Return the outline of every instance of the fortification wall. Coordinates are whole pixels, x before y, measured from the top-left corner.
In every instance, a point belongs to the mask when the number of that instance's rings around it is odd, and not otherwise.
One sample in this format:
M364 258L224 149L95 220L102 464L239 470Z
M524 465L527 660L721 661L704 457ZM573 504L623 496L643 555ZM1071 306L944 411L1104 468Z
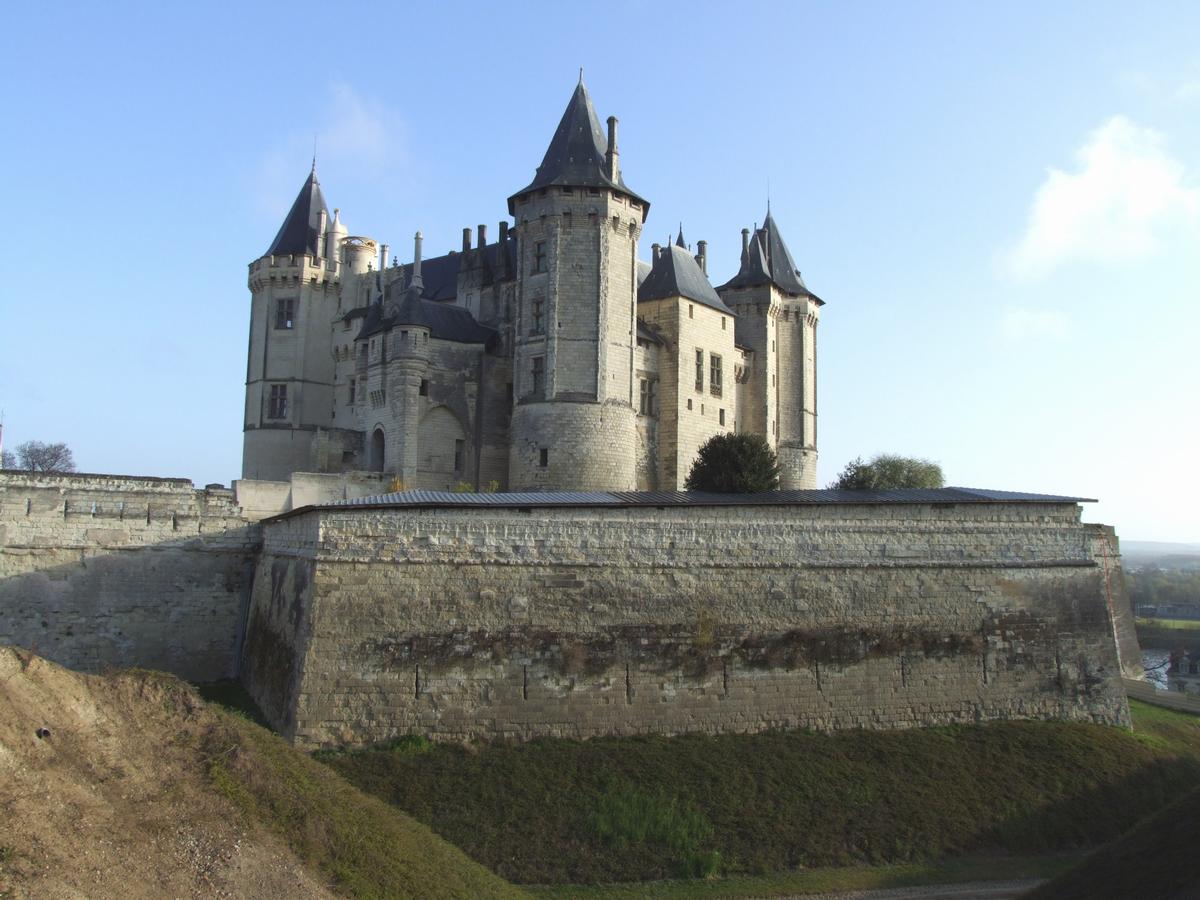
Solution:
M165 670L200 682L234 675L245 607L260 537L259 529L244 522L230 490L194 488L189 480L113 476L2 472L0 482L0 643L36 648L41 655L74 669L95 671L108 667L139 666Z
M1095 526L1081 525L1074 503L977 503L685 508L485 509L346 508L304 511L267 523L250 609L243 680L278 729L304 746L373 742L416 731L441 739L764 730L775 727L886 728L1019 717L1129 723Z

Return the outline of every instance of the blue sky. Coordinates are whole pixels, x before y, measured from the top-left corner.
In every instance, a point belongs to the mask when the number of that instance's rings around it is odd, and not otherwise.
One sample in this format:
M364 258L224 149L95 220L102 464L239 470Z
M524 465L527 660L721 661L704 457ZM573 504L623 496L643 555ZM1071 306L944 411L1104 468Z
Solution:
M652 205L641 252L682 224L688 240L707 239L714 282L734 273L742 228L762 221L769 181L772 210L810 287L827 301L819 331L820 482L832 480L848 459L890 450L940 461L951 484L1096 496L1084 517L1113 524L1124 539L1200 541L1196 474L1200 257L1200 7L1194 3L819 4L691 2L677 7L613 2L562 4L65 4L8 9L0 42L0 87L9 125L0 152L9 210L0 254L0 396L7 448L29 439L68 441L82 470L172 476L227 483L239 474L248 305L246 265L266 249L308 171L315 132L322 189L351 229L389 243L403 260L419 227L429 255L456 248L463 227L504 218L506 196L530 180L582 67L600 116L619 116L624 177Z

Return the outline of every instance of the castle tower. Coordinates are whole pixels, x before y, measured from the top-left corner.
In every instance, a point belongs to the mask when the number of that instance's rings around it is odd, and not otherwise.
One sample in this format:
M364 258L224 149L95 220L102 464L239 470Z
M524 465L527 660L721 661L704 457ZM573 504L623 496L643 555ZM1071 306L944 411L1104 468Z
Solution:
M249 265L248 285L252 296L244 425L243 478L286 480L293 471L323 471L341 464L341 451L338 447L336 462L325 459L329 452L327 431L333 406L334 361L330 351L330 324L336 314L340 263L330 252L328 211L315 173L315 163L267 253Z
M781 490L816 488L817 436L816 387L816 328L823 301L808 290L769 210L762 228L752 232L744 228L741 268L736 276L717 290L724 302L737 313L736 342L754 352L744 407L740 412L742 431L763 434L779 456Z
M517 237L517 313L514 325L514 377L509 486L510 490L630 490L636 486L636 427L633 363L636 338L637 242L649 205L627 187L620 173L616 119L610 116L606 140L581 78L532 182L508 199Z

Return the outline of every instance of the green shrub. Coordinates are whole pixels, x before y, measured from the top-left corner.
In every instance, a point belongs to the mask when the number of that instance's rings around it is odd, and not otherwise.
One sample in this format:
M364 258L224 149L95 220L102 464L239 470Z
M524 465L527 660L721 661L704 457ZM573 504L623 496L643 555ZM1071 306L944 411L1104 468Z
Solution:
M685 877L710 877L719 869L720 855L715 851L704 851L700 847L713 836L713 824L694 806L662 792L651 794L626 785L612 783L600 796L588 820L589 829L605 843L618 848L631 844L651 845L672 851L678 875Z

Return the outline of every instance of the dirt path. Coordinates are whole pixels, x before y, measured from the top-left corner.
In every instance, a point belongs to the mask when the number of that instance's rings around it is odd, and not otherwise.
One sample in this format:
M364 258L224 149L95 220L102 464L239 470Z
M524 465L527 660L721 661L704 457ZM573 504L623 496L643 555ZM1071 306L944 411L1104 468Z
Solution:
M789 900L924 900L929 897L938 900L1010 900L1021 896L1043 882L1040 878L1008 881L972 882L959 884L830 893L799 895Z

